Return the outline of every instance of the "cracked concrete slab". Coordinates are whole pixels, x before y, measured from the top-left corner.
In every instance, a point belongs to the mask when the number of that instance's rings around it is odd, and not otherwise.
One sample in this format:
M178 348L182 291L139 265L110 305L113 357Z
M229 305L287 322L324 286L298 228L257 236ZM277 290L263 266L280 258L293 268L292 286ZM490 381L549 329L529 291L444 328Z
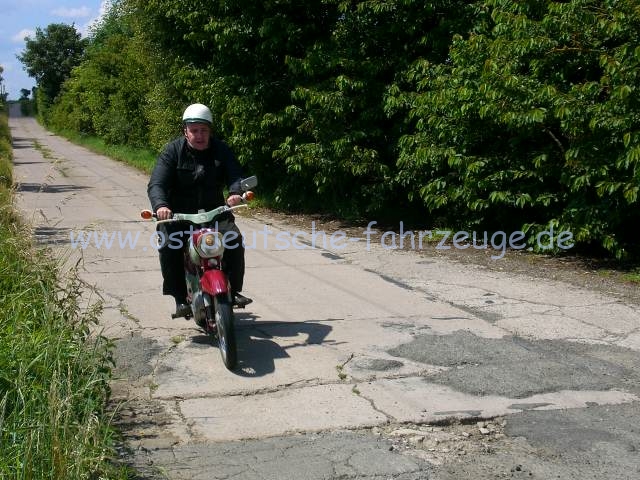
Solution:
M255 394L242 397L234 396L189 399L179 403L181 412L190 423L198 441L226 441L277 436L299 432L308 432L379 425L387 421L386 416L373 408L370 402L354 393L352 385L342 384L326 384L300 388L291 388L273 392ZM238 418L251 420L246 422L236 422Z
M159 471L153 469L153 465L164 465L161 472L169 478L182 479L226 479L297 480L303 477L312 480L324 480L342 478L401 480L426 480L431 477L429 464L423 460L394 453L392 443L380 438L374 438L365 434L339 430L333 433L307 433L281 438L271 438L229 443L220 448L205 443L177 446L171 449L159 449L145 452L145 462L138 462L139 469L150 476L143 478L157 478Z

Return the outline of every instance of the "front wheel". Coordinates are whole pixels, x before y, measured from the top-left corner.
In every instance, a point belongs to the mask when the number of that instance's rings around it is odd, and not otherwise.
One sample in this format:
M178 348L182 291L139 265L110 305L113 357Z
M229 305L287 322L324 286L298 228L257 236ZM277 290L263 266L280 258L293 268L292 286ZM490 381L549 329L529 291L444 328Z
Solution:
M214 299L215 322L217 329L217 334L219 347L223 362L227 369L231 370L235 367L237 360L237 352L233 316L233 312L231 304L227 296L221 295L217 295Z

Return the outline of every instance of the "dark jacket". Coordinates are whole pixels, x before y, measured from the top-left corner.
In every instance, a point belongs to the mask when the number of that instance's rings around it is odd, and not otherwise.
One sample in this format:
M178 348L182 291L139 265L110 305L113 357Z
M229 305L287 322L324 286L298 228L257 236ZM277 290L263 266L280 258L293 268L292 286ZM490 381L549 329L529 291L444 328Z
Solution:
M148 184L148 195L153 211L161 207L168 207L175 213L197 213L198 209L210 210L225 204L224 187L229 187L229 194L241 194L240 182L242 174L241 167L227 145L223 142L212 137L209 148L204 151L197 151L189 147L185 138L180 137L168 144L158 158Z

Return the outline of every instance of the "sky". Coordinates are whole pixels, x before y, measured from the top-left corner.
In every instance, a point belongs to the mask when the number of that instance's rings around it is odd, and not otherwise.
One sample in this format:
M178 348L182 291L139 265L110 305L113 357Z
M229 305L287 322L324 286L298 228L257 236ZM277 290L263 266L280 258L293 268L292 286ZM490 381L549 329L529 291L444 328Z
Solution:
M100 18L109 4L109 0L0 0L0 64L4 69L2 74L5 91L9 93L8 99L19 99L21 88L31 89L35 84L34 79L28 76L21 62L15 57L24 51L25 45L24 36L30 36L34 37L37 26L44 30L48 25L54 23L74 24L76 28L83 36L87 36L90 25Z

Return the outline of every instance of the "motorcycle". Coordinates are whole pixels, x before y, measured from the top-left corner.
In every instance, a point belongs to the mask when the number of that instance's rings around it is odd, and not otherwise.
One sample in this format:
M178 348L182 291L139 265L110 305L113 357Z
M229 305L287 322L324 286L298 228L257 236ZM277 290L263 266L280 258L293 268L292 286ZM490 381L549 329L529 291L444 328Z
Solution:
M225 205L209 211L202 210L194 214L174 213L171 219L157 221L157 223L187 221L196 227L189 239L189 246L185 250L185 277L191 312L185 318L193 317L197 325L217 341L224 365L230 370L234 368L237 362L237 351L234 326L233 299L229 282L226 274L223 270L224 237L216 228L216 223L220 216L236 209L249 206L247 204L254 196L252 190L257 184L257 177L253 176L241 181L243 203L233 207ZM156 218L155 213L150 210L142 210L141 215L142 219L149 220Z

